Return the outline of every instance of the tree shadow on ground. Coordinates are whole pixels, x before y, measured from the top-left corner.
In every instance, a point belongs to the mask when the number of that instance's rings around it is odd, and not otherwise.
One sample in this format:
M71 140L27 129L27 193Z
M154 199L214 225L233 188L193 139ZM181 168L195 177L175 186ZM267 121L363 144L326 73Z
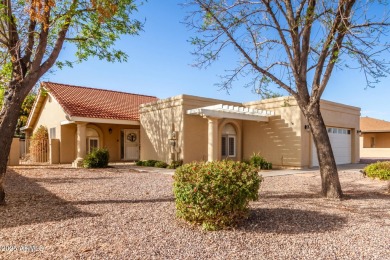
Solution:
M103 204L130 204L149 203L158 203L169 202L173 202L176 200L172 197L168 197L166 198L144 199L140 200L95 200L81 201L77 201L69 202L73 205L84 205Z
M274 194L270 193L260 194L261 199L310 199L321 198L321 195L313 192L314 193L282 193L284 194L278 193Z
M90 178L86 178L82 177L78 178L73 178L67 177L69 178L30 178L29 177L30 181L40 183L60 184L67 183L76 183L84 181L105 180L109 180L115 178L113 177L106 177Z
M389 200L390 203L390 193L376 192L370 191L372 192L356 191L349 191L344 193L344 200L364 200L371 199Z
M250 210L248 218L240 223L237 228L247 232L273 233L284 234L320 233L324 233L329 231L341 229L347 221L346 218L334 215L321 213L315 211L281 208L273 208L269 209L265 208L255 209Z
M41 186L32 179L22 176L9 169L6 175L6 198L7 204L0 207L0 229L20 226L25 225L36 224L54 221L61 221L75 218L92 217L97 215L82 211L67 201L55 195Z

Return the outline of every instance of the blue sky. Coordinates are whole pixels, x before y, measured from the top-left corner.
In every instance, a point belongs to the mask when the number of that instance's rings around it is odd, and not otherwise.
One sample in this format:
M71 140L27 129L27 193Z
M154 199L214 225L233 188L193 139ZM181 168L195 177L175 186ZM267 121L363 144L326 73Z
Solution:
M149 0L145 5L141 6L137 15L141 19L146 19L144 30L139 36L124 36L116 46L129 54L128 63L109 63L92 58L71 68L57 69L53 72L44 76L43 80L99 88L157 96L159 99L181 94L187 94L241 102L257 100L259 96L255 94L249 89L243 87L244 82L237 81L229 94L214 85L220 81L220 75L224 75L226 70L233 68L237 58L236 54L225 52L222 58L206 69L199 69L192 66L196 58L190 53L195 49L187 42L195 32L189 30L182 22L188 10L178 5L181 0ZM323 99L360 107L362 116L368 116L390 121L390 78L383 79L375 88L366 88L364 77L360 71L356 70L351 71L346 70L334 72L326 90L323 95ZM61 54L60 59L72 59L73 53L72 48L67 46Z

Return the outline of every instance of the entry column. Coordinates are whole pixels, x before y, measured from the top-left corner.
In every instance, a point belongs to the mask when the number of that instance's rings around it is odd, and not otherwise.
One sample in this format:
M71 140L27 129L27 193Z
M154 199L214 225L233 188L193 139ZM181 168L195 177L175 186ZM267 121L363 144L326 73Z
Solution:
M86 154L86 127L87 123L81 122L83 123L77 123L77 157L73 163L72 164L73 167L78 168L82 166L82 162Z
M212 118L208 117L208 161L214 161L218 160L218 119L216 118Z

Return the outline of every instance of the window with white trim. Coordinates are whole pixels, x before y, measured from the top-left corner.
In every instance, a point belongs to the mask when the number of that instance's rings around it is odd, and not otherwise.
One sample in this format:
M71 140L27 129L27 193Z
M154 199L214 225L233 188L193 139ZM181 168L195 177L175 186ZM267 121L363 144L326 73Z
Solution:
M222 132L221 143L221 156L225 158L228 157L236 157L236 132L234 128L231 124L226 124Z
M49 133L50 139L56 139L56 127L52 127L54 128L50 128Z
M89 137L88 140L88 153L90 153L94 150L99 148L99 138L97 137Z

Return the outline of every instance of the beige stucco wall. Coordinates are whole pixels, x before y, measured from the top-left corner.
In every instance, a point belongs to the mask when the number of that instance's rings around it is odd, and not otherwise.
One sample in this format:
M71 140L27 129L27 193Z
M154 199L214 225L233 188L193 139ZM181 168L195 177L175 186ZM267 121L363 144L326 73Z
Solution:
M141 130L141 160L154 159L169 162L174 158L171 153L175 151L169 146L169 137L173 127L177 133L177 159L183 159L184 163L207 160L208 156L208 120L198 115L187 115L186 111L191 109L218 104L241 105L238 103L186 95L180 95L174 97L162 100L149 104L142 105L140 114ZM237 139L237 147L241 147L241 122L236 120L228 121L222 119L218 121L219 135L225 123L231 122L234 125L239 135ZM241 158L241 149L238 149L237 155L237 159ZM220 145L218 141L218 151L220 155Z
M277 116L271 117L269 123L262 123L244 122L244 159L248 158L254 150L258 150L265 158L277 166L302 167L302 168L311 167L312 163L312 144L313 140L310 131L305 130L305 126L307 122L295 100L291 97L282 97L267 100L251 102L243 104L249 107L274 111ZM326 126L331 127L338 127L351 129L351 136L352 152L351 156L353 164L360 161L359 143L359 137L356 131L359 129L360 115L360 108L350 106L333 102L321 100L321 112ZM251 140L258 140L256 143Z
M76 135L77 129L76 124L67 124L61 126L60 145L60 163L64 164L65 163L71 163L75 160L76 156Z
M49 160L50 164L59 164L60 162L60 140L58 139L50 139L49 142L50 149L49 150Z
M208 161L208 119L197 115L187 115L186 112L191 109L220 104L240 106L240 103L226 101L222 100L198 97L195 96L183 95L184 125L183 133L184 145L183 150L184 162L201 161ZM233 160L242 160L241 149L242 124L240 120L218 119L218 136L216 144L218 153L218 160L225 159L221 157L221 135L223 128L226 124L231 123L235 129L237 134L236 140L237 150L236 158L229 157Z
M20 142L19 138L13 138L11 145L11 147L9 156L7 165L11 166L15 166L19 165L20 149L19 140Z
M183 158L183 109L182 105L183 101L181 96L178 96L166 99L147 104L141 105L140 114L140 125L141 147L140 160L148 160L153 159L168 162L173 159L179 160ZM170 136L173 130L177 132L175 151L173 149L169 143ZM172 158L174 151L176 154L177 158Z
M363 158L390 158L390 133L363 133L360 137L360 157ZM371 138L374 138L374 147L371 147Z
M390 148L390 133L363 133L361 138L362 142L364 148ZM371 147L371 138L374 138L374 147Z
M275 112L275 116L270 117L269 122L263 122L223 119L218 119L218 140L216 144L218 151L218 159L222 159L220 147L221 132L225 124L230 123L235 127L237 134L237 155L236 160L247 160L254 153L260 152L265 158L276 166L291 167L311 167L312 139L310 132L304 129L306 122L295 100L289 96L279 98L250 102L243 105L247 107L266 110ZM168 138L173 124L178 134L179 159L184 157L184 162L208 160L208 120L197 115L187 115L186 111L191 109L218 104L226 104L238 106L243 104L186 95L182 95L141 106L141 160L153 159L169 161L170 150L168 143ZM359 140L356 132L359 128L360 112L359 108L321 100L321 109L326 126L333 127L351 128L352 148L352 162L359 162Z
M49 95L47 95L44 102L43 103L39 116L36 122L33 127L33 132L35 132L38 127L42 125L48 128L49 133L50 128L56 128L56 138L59 138L61 135L61 123L62 121L66 121L66 115L59 103L57 102L55 98L54 98ZM50 135L49 138L51 138Z
M277 167L302 167L309 166L303 163L306 152L305 148L308 144L306 138L307 133L302 131L302 115L296 101L291 98L282 97L277 98L246 103L244 105L251 108L273 111L276 115L269 118L269 122L261 122L245 121L243 131L243 150L244 154L243 158L247 161L253 153L259 153L268 161Z

